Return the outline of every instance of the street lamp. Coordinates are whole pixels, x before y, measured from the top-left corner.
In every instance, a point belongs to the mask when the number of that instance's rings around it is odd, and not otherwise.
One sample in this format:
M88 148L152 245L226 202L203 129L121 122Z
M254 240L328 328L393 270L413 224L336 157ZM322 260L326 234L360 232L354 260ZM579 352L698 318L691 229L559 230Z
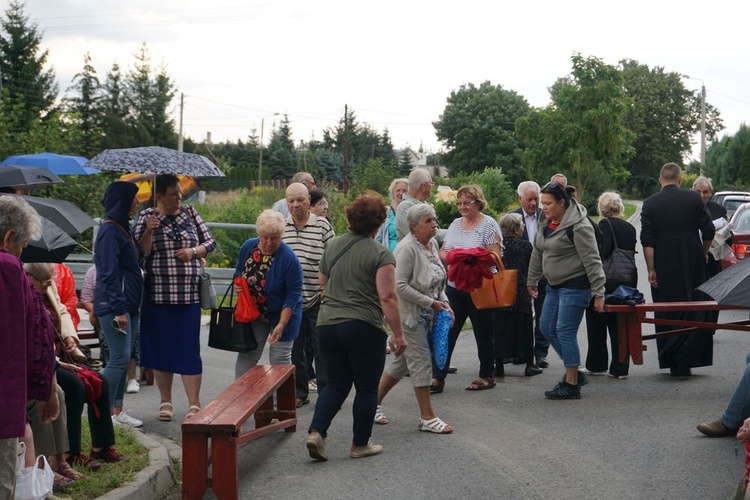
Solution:
M706 90L705 83L702 79L689 76L685 74L680 75L685 78L701 81L702 85L701 90L701 140L700 163L701 164L700 175L703 176L703 167L705 166L706 144Z
M267 117L278 116L279 114L278 112L266 116L261 118L261 127L259 149L259 156L258 179L259 186L262 180L262 171L263 149L264 123L264 118Z

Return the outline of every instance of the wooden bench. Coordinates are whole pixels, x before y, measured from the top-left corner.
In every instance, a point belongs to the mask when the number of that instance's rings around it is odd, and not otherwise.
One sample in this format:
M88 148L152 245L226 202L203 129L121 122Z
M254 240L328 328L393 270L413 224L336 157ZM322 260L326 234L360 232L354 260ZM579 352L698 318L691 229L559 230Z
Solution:
M649 340L693 333L704 330L717 330L721 329L750 332L750 321L746 320L727 323L716 323L677 319L656 318L648 317L647 313L681 312L690 311L712 311L748 309L740 306L719 305L714 301L695 301L691 302L670 302L648 303L633 305L605 305L605 312L617 313L618 319L619 360L624 363L630 355L634 364L643 365L643 351L647 350L644 340ZM647 335L642 335L642 327L643 323L658 325L675 326L680 328L664 332Z
M277 431L296 432L296 422L295 365L257 365L240 377L191 418L184 421L182 425L183 477L182 499L201 499L210 486L219 500L238 498L238 486L237 451L239 445ZM241 427L251 416L255 416L255 428L241 433ZM212 463L212 477L208 477L208 467Z

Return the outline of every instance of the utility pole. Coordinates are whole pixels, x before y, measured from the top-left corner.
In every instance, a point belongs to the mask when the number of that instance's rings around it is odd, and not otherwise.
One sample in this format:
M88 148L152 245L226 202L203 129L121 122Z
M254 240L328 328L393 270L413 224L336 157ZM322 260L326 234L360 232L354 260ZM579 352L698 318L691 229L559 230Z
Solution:
M184 93L180 93L180 108L179 123L178 146L178 151L183 153L183 124L184 102Z
M348 175L348 169L349 147L349 133L348 110L348 105L345 105L345 112L344 116L345 122L344 151L344 178L343 191L346 196L349 188Z
M700 158L701 164L701 175L703 175L703 167L705 166L706 146L706 89L705 84L702 80L701 99L701 154Z
M262 179L262 171L263 149L263 145L264 123L264 118L262 118L261 121L260 144L259 142L259 157L258 164L259 162L258 171L258 182L260 186Z

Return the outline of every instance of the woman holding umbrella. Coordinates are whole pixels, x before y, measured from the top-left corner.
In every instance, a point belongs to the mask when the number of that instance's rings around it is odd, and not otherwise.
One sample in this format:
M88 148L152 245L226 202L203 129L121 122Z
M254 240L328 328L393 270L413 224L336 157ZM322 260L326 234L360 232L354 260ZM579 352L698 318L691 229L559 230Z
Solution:
M161 399L158 414L159 421L172 420L172 389L173 373L181 374L189 406L187 418L200 411L200 390L202 375L202 361L200 355L200 314L199 277L201 270L201 260L216 248L216 243L205 223L191 205L182 205L182 194L178 176L170 174L156 176L155 185L156 206L140 212L134 235L145 257L146 299L142 305L140 360L142 366L152 368Z

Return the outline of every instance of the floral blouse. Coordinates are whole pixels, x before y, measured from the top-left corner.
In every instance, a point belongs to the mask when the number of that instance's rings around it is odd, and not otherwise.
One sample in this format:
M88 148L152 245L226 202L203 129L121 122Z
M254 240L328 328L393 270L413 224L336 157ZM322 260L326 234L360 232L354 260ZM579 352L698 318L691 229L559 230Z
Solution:
M266 295L265 291L266 281L266 277L273 261L274 255L268 256L263 254L260 250L260 248L256 248L251 252L250 257L246 260L243 272L243 276L247 281L250 294L256 305L261 317L266 318L267 316Z

